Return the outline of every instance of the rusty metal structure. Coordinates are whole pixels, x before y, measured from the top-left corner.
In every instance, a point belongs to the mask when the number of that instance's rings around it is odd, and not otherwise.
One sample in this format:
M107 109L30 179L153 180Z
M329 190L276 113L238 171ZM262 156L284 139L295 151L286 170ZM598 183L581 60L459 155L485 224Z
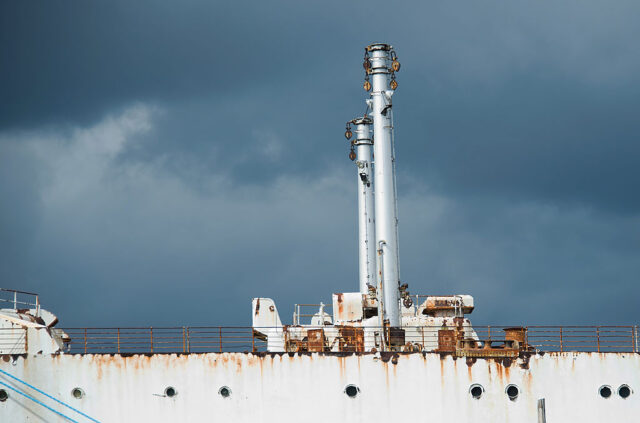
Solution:
M0 422L117 422L144 421L163 422L217 420L240 422L291 422L325 420L339 422L384 422L402 420L473 422L636 422L640 413L640 352L637 326L476 326L467 317L476 307L470 295L412 295L400 276L392 98L397 87L396 74L401 68L393 46L379 42L365 47L363 88L369 93L366 114L348 122L345 134L350 141L350 159L355 162L358 199L358 291L333 293L329 304L295 304L292 324L283 324L274 299L253 298L251 327L180 327L58 328L56 315L42 308L38 294L0 288ZM324 414L316 413L321 398L328 407Z

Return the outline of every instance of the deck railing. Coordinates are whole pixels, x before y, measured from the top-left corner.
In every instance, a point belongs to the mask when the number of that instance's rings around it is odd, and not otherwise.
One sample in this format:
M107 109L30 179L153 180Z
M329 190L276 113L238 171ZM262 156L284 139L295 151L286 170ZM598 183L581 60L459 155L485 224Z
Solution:
M63 329L70 339L67 348L70 353L177 353L267 351L267 342L259 332L264 332L268 329L277 330L277 328L261 328L257 331L250 327L218 327L162 327L130 328L67 328ZM639 352L638 326L526 326L525 344L533 350L551 352ZM419 350L430 343L437 343L439 327L416 328L408 326L405 330L405 343ZM494 347L505 341L505 326L474 326L479 346L488 342ZM351 338L356 336L353 332L341 331L332 326L314 328L321 329L328 335L334 330L334 343L342 341L345 346L356 342L365 343L374 339L366 338L374 336L370 331L363 333L358 340ZM307 349L311 343L308 339L302 338L295 341L296 348ZM274 347L281 351L292 351L285 335L283 345ZM289 333L294 334L294 329L290 328ZM378 328L380 333L386 329Z
M40 312L40 304L38 295L34 293L10 289L0 288L0 309L4 308L8 308L16 310L21 309L32 309L36 310L36 315L39 316Z

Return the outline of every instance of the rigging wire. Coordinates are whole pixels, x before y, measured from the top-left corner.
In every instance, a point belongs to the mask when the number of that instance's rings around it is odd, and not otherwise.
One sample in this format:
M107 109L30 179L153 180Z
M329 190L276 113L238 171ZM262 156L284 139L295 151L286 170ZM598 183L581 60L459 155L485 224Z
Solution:
M58 415L72 422L77 423L81 423L52 408L43 403L31 396L23 392L18 389L11 386L1 381L0 380L0 385L2 385L29 399L42 406L53 412Z
M1 369L0 368L0 373L1 373L25 385L39 393L70 409L92 421L97 423L101 423L99 421L93 418L69 405L61 401L46 393L32 385L20 379ZM59 414L58 412L45 405L41 403L35 399L1 382L4 385L10 388L32 400ZM61 414L64 418L65 416ZM72 421L76 421L71 419L70 419Z

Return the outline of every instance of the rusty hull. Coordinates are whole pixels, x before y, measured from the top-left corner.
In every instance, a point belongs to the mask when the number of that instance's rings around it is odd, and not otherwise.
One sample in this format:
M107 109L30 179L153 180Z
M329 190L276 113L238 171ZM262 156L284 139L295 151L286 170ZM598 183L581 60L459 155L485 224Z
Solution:
M312 421L325 420L336 422L382 422L397 421L400 413L415 409L416 404L428 411L429 421L484 422L535 422L537 399L546 398L548 421L631 422L640 412L640 355L631 353L522 353L516 358L458 358L452 353L229 353L122 355L80 355L2 356L0 368L69 403L102 422L150 421L157 422L198 421L207 416L214 420L241 422L299 422L301 418ZM0 404L0 420L9 422L38 421L56 422L55 416L40 406L9 392L9 400ZM622 383L630 386L633 392L627 400L615 394L607 400L598 395L599 387L606 384L616 390ZM504 392L508 384L515 384L520 392L517 400L510 400ZM482 385L484 392L480 399L473 399L468 391L473 383ZM351 383L360 389L355 399L346 396L344 388ZM81 399L72 398L71 390L80 387L87 394ZM223 398L218 392L224 385L232 391L228 398ZM170 385L178 394L171 398L165 396L164 391ZM319 410L311 417L307 410ZM3 375L0 379L7 384L8 379Z

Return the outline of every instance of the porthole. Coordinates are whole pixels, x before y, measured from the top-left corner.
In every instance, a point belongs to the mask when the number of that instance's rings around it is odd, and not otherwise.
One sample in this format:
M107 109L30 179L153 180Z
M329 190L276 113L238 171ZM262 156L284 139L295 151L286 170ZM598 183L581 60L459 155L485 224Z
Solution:
M484 388L479 384L474 384L470 386L469 392L474 399L480 399L482 396L484 392Z
M511 401L515 401L519 395L519 389L516 385L512 384L511 384L506 387L505 392Z
M83 390L80 388L77 387L72 389L71 394L75 399L79 399L83 398L85 394Z
M347 385L344 391L347 396L351 398L355 398L358 394L360 391L360 389L355 385L349 384L351 385Z
M231 393L231 389L230 388L226 386L222 386L219 390L218 392L221 397L226 398L230 397Z
M164 394L166 397L171 398L177 395L177 392L175 388L170 386L165 389Z
M611 396L612 392L611 388L607 385L604 385L600 387L598 392L602 398L608 398Z
M7 391L3 389L0 389L0 402L5 402L7 400L9 396Z
M625 384L622 384L618 389L618 394L621 398L625 399L629 397L631 394L631 390L629 386Z

